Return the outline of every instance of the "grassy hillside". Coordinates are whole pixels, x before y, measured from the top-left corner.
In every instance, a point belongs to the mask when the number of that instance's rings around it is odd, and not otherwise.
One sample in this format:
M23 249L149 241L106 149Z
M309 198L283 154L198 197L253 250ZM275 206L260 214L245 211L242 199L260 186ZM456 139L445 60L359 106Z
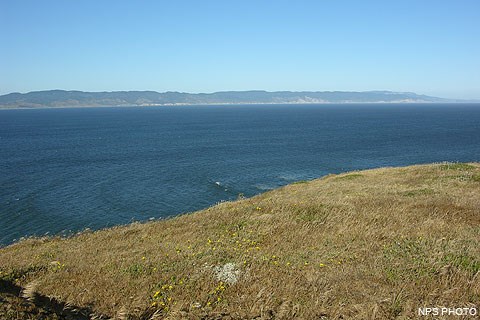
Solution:
M309 182L300 182L248 199L222 203L208 209L164 221L136 224L94 232L86 232L71 238L31 239L0 249L0 284L2 291L0 312L5 317L15 318L14 313L35 317L42 313L51 317L80 317L81 313L121 318L216 319L408 319L417 317L417 308L432 306L463 307L480 307L480 164L450 164L446 163L399 168L386 168L333 175ZM30 301L21 300L17 295L22 295Z

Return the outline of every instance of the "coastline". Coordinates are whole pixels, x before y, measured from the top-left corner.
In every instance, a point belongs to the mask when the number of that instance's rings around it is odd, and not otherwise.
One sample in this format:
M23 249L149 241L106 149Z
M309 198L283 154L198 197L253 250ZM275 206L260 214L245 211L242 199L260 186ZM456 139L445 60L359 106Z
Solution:
M480 284L474 281L480 270L480 254L476 228L480 218L475 210L480 188L480 163L440 163L434 164L364 170L326 176L315 180L291 184L250 198L220 203L207 209L166 220L121 226L83 233L69 238L50 238L28 239L0 249L0 279L2 283L19 288L17 296L6 296L5 301L14 309L22 305L14 299L30 301L39 309L43 298L55 295L56 303L74 305L76 309L113 317L121 312L133 319L145 319L155 314L162 317L198 317L213 319L220 314L236 319L253 319L267 309L268 314L313 319L321 317L366 319L374 309L377 318L414 317L419 307L434 306L441 300L446 305L480 307L473 299L480 293ZM404 297L392 302L392 293ZM459 286L463 290L448 290Z
M249 103L222 103L194 104L186 103L164 104L133 105L129 104L121 105L82 105L60 106L50 106L28 107L12 107L0 106L0 110L24 110L47 109L70 109L93 108L138 108L161 107L190 106L234 106L277 105L281 106L298 105L372 105L413 105L417 104L422 105L446 105L457 104L461 105L470 104L480 104L480 101L472 101L437 102L425 101L397 101L393 102L383 101L375 101L373 102L310 102L288 103L275 103L277 102L259 103L255 102Z

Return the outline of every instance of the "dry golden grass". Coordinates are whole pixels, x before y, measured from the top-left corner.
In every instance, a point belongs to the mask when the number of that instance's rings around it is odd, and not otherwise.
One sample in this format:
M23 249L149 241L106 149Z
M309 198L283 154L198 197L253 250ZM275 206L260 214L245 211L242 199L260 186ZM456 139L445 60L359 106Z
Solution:
M317 180L294 184L248 199L222 203L208 209L164 221L136 224L80 234L71 238L31 239L0 249L0 277L27 288L23 294L33 297L32 287L40 295L54 298L79 307L88 307L99 314L125 319L131 318L204 319L226 318L235 319L408 319L417 317L417 308L431 306L464 307L480 306L480 164L450 164L446 163L398 168L385 168L328 176Z

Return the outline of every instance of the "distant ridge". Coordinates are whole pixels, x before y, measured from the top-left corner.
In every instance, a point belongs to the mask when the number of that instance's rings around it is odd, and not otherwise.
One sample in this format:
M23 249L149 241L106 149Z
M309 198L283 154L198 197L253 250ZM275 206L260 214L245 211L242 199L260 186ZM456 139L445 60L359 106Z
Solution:
M468 101L445 99L408 92L374 91L359 92L333 91L314 92L306 91L299 92L285 91L272 92L256 90L252 91L230 91L210 93L200 93L196 94L177 92L133 91L93 92L54 90L38 91L26 93L12 93L0 96L0 108L32 108L55 107L124 106L190 105L219 104L288 104L353 103L406 103L463 102Z

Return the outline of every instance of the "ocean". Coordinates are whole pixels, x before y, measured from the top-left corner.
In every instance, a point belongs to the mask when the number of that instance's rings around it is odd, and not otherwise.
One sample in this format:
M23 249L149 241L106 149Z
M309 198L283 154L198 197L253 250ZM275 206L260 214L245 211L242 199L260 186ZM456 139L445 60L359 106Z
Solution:
M398 166L445 161L460 162L480 161L480 104L362 104L328 105L245 105L91 108L0 110L0 246L7 245L23 237L50 235L68 235L88 228L96 229L133 222L165 218L201 209L222 201L252 196L296 181L313 179L333 173L388 166Z

